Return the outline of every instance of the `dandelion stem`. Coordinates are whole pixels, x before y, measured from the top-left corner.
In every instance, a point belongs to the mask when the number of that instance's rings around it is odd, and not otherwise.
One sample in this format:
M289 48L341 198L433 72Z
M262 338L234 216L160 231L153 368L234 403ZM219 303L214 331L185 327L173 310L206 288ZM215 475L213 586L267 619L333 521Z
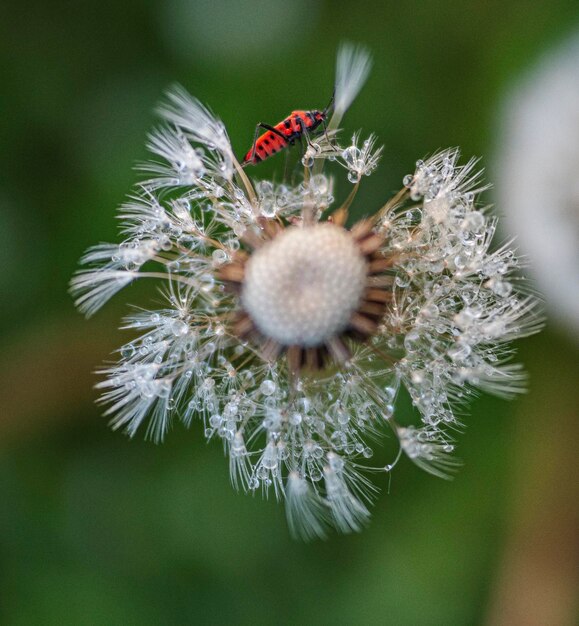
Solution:
M182 283L192 287L197 287L198 283L187 278L183 276L172 274L167 274L160 272L140 272L136 274L135 278L145 277L150 278L155 278L165 280L173 281Z
M398 191L395 196L394 196L374 214L373 218L374 224L386 213L390 210L394 208L401 203L405 199L409 192L407 188L404 187Z
M357 181L347 198L342 205L338 211L348 211L351 205L357 194L360 185L360 181Z

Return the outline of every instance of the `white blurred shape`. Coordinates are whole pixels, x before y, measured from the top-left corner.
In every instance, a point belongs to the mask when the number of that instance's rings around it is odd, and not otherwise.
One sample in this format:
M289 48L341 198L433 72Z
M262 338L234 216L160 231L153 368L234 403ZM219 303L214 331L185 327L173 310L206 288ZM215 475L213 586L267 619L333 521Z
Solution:
M371 69L372 61L370 54L363 46L355 46L349 43L345 43L340 46L338 53L336 69L335 104L335 111L338 116L342 116L357 96L367 79Z
M289 49L296 50L318 22L321 5L320 0L294 0L290 3L283 0L187 0L168 0L162 4L163 15L162 29L165 42L179 57L187 61L202 60L214 63L238 66L243 63L271 62L271 57L280 57ZM287 72L288 78L297 78L295 72Z
M541 60L515 88L508 98L503 114L497 174L497 194L499 205L505 212L507 226L517 238L517 242L531 262L531 270L538 282L552 316L568 327L579 342L579 34Z

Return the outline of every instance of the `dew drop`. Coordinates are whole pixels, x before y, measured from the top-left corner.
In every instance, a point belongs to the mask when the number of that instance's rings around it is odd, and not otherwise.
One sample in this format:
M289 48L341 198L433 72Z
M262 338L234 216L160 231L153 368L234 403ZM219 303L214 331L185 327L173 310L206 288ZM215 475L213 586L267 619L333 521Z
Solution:
M209 424L214 428L219 428L221 425L223 421L222 417L218 414L215 414L211 416L209 420Z
M261 199L260 206L261 214L267 218L271 218L275 217L276 213L276 208L275 199L271 196L266 196Z
M127 344L121 348L121 356L125 359L129 359L134 355L136 351L134 346L131 344Z
M320 469L316 467L312 467L309 471L309 476L311 481L316 482L320 481L323 477L323 475Z
M415 331L410 331L404 339L404 345L407 351L411 352L415 350L419 347L420 337L419 333Z
M289 420L290 424L294 426L296 426L302 423L302 417L301 413L295 412L290 415Z
M220 249L217 249L213 251L212 255L213 263L216 265L221 265L227 261L227 254L224 250Z
M201 291L206 293L210 292L213 288L215 283L213 276L210 274L203 274L200 278L201 284L201 288L200 286Z
M260 390L262 394L266 396L270 396L275 392L276 388L276 384L271 380L265 380L261 383L260 388Z
M360 181L358 180L360 179L359 174L355 171L349 171L347 177L348 181L353 184L355 184Z
M175 337L182 337L188 333L189 327L186 323L181 320L174 320L171 324L171 331Z

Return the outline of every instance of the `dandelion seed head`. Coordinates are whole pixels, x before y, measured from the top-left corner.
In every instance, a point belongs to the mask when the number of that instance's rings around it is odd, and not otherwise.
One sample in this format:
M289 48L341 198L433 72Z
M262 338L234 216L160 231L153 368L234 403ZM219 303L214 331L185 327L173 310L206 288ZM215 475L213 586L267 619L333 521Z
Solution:
M364 218L350 225L347 212L365 177L376 172L381 152L373 135L361 143L357 133L343 146L334 127L310 142L303 177L291 182L252 181L238 164L222 121L179 87L170 92L161 113L168 124L148 139L154 159L140 167L147 177L120 210L122 243L95 245L81 259L85 266L70 282L77 307L89 316L135 279L162 283L160 309L140 309L126 318L123 327L133 334L97 386L113 428L161 441L176 420L187 426L199 420L206 439L220 441L228 458L232 486L284 500L291 534L307 540L324 536L332 526L342 532L359 531L368 521L376 488L368 473L391 471L402 456L436 476L446 477L455 469L453 437L468 398L480 389L506 398L525 390L524 371L512 360L511 340L537 332L542 324L537 301L517 275L520 263L509 242L494 245L497 220L477 200L484 187L474 159L461 164L458 149L445 150L419 162L398 193ZM339 51L334 122L347 109L366 79L370 63L366 52L349 47ZM373 462L374 450L389 432L398 444L398 456L386 466ZM402 388L410 396L415 412L415 424L399 425L395 399ZM344 174L353 185L347 199L336 198L332 172Z

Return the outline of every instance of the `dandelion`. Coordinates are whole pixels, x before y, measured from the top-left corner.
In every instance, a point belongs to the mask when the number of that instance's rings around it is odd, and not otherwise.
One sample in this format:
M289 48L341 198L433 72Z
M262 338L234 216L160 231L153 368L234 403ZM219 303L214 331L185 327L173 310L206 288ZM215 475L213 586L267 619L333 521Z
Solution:
M446 476L455 468L453 436L466 401L478 388L507 397L524 389L524 375L511 360L509 341L537 331L541 324L536 302L514 274L520 263L509 245L492 248L496 221L476 200L483 187L474 160L461 165L458 150L447 150L418 163L398 194L351 225L347 211L365 176L375 172L381 151L372 135L359 149L357 133L349 146L340 146L335 127L309 143L303 179L296 185L251 180L235 158L224 126L212 113L178 87L160 110L167 124L150 139L149 148L161 159L142 166L148 177L120 210L125 240L119 245L102 244L88 251L82 261L88 266L72 279L72 291L80 309L89 316L127 284L144 277L161 283L166 305L159 310L139 310L126 318L124 327L140 334L120 348L117 362L104 370L105 379L98 385L113 426L133 435L138 429L160 442L176 419L187 425L200 418L206 438L220 440L228 457L233 487L285 499L289 529L304 540L324 536L331 526L343 532L359 530L367 521L377 486L368 478L371 472L389 473L402 455L436 476ZM371 65L366 51L349 47L339 53L336 99L341 117L359 91ZM333 180L323 168L336 162L345 168L354 187L341 204L334 201ZM372 461L375 445L389 433L398 441L399 455L386 467ZM404 388L417 411L417 424L401 424L395 414L396 396Z
M553 316L565 325L575 340L579 341L579 209L579 37L576 32L572 37L546 54L518 83L509 95L504 107L500 137L497 195L505 209L506 226L516 234L522 250L531 260L533 274L546 298Z

